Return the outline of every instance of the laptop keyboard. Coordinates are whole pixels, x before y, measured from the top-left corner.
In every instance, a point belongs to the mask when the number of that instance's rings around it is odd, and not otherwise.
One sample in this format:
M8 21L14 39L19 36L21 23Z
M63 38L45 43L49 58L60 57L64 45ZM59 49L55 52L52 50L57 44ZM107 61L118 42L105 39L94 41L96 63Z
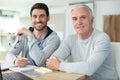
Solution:
M10 72L12 73L8 73L2 74L3 80L34 80L18 72Z
M16 80L16 79L12 77L12 76L6 73L7 74L3 74L2 76L3 80Z

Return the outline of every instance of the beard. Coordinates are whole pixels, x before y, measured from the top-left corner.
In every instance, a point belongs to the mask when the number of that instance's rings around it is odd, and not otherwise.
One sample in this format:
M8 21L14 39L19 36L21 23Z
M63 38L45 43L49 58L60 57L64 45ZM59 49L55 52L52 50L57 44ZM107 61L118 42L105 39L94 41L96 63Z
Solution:
M43 24L37 28L36 26L34 27L37 31L41 31L45 29L47 26L47 24L42 25L44 24L41 22L39 23ZM36 24L37 26L37 23Z
M45 29L47 26L45 25L40 28L35 27L35 28L37 31L41 31Z

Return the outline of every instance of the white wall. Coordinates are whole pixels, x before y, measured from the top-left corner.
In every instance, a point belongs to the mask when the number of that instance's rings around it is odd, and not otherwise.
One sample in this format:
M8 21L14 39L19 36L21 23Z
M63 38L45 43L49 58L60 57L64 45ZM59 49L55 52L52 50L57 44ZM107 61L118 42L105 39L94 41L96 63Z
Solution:
M100 30L103 31L103 15L107 15L116 14L120 14L120 1L118 0L109 0L105 1L95 1L95 20L96 18L95 23L95 27Z

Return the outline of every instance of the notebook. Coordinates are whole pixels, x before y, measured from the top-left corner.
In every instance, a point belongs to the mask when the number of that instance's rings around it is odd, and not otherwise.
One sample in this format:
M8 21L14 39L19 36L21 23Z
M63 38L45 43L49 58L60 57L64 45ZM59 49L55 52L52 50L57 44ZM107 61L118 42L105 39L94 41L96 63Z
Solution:
M0 67L0 80L34 80L30 78L21 73L17 72L4 73L2 73L1 68L1 64Z
M13 66L8 69L16 72L22 72L26 71L33 70L38 67L32 65L28 65L24 67L19 67Z

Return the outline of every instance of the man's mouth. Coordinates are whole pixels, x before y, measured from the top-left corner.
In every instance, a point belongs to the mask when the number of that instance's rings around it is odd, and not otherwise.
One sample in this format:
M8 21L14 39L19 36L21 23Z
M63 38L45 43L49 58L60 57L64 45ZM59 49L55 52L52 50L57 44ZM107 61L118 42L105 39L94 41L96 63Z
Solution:
M85 27L83 25L79 25L77 28L77 29L81 29Z
M43 24L41 23L36 23L37 26L41 26Z

